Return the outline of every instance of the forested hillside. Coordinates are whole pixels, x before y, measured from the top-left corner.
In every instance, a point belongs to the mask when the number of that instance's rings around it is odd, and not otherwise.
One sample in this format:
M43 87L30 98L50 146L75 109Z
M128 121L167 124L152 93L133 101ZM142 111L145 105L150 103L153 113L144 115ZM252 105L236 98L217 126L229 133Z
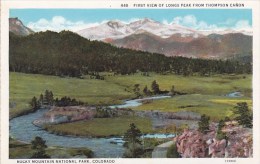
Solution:
M23 37L10 33L10 48L9 52L10 58L10 71L16 72L33 73L62 76L80 77L82 75L97 72L108 71L123 74L130 74L139 71L148 72L146 71L151 71L159 73L172 72L176 74L189 75L195 74L206 75L217 73L251 73L252 69L251 61L245 62L241 62L238 60L220 60L198 59L179 57L167 57L161 54L150 53L115 47L109 44L98 41L91 41L69 31L63 31L59 33L48 31L31 34Z

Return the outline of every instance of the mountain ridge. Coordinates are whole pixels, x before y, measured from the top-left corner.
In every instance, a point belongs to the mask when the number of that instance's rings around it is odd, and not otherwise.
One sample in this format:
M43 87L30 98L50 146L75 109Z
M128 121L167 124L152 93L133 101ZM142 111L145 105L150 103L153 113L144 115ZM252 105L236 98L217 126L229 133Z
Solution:
M201 31L176 24L164 24L148 18L137 20L129 23L125 23L119 20L111 20L100 25L82 30L77 33L83 37L93 40L98 40L109 43L115 46L154 53L159 53L168 56L180 56L197 58L220 59L225 59L234 57L236 54L242 56L252 56L252 37L248 31L238 31L229 29L222 31ZM224 45L229 45L229 47Z
M136 50L140 50L154 53L158 53L163 54L167 56L180 56L197 58L220 59L225 59L233 57L237 55L244 56L252 56L252 37L243 34L237 33L221 35L216 34L212 34L208 36L200 37L195 39L191 37L186 37L184 38L176 34L169 38L161 38L155 35L148 33L142 33L140 34L134 34L121 39L113 40L108 41L112 44L119 47L128 48Z
M16 17L14 18L9 18L9 31L12 32L17 35L24 36L34 33L35 32L31 29L25 26L21 20Z
M129 23L125 23L119 20L111 20L101 24L98 26L96 26L84 29L81 30L76 32L77 33L82 36L91 40L103 40L107 38L119 39L135 33L139 30L140 31L141 30L146 31L155 35L157 35L163 38L167 38L174 34L178 33L182 33L184 35L191 35L195 37L202 35L195 30L179 25L175 24L169 25L163 24L157 21L148 18L144 18L136 21L133 21ZM107 34L102 37L99 36L100 31L105 31Z
M143 30L148 32L159 36L163 38L167 38L177 33L183 34L183 36L188 35L192 35L196 38L200 36L206 36L212 34L222 34L220 35L231 33L242 33L246 35L252 35L252 32L250 31L243 30L241 31L229 29L223 30L198 30L183 26L175 23L169 24L165 24L155 20L149 18L145 18L133 21L127 23L119 20L110 20L101 24L96 26L83 29L76 32L77 33L82 36L86 38L96 40L101 40L105 38L93 37L94 38L89 38L88 32L93 33L97 32L96 29L100 30L104 30L104 26L106 25L111 26L109 27L117 32L119 32L123 29L127 29L123 34L125 34L120 36L112 35L116 33L114 33L108 34L110 39L111 38L122 38L135 33L135 32L139 30Z

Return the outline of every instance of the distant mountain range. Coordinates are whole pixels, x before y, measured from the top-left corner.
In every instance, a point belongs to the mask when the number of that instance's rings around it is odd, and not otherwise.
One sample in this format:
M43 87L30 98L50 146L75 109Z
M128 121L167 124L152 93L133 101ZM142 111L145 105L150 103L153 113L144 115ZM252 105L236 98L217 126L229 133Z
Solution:
M144 18L130 23L125 23L121 21L117 20L112 20L94 27L87 28L79 31L77 33L82 36L91 40L106 40L113 39L113 40L117 39L121 39L128 36L137 34L148 33L155 35L161 38L168 38L172 36L177 34L181 36L185 40L186 37L191 37L195 39L197 38L206 36L212 34L218 34L222 35L232 33L241 33L247 35L251 35L253 34L249 31L239 31L228 29L230 30L218 31L201 31L186 27L176 24L164 24L160 22L148 18Z
M97 40L112 44L114 46L144 51L163 54L167 56L180 56L197 58L220 59L235 58L239 57L252 56L252 33L249 31L237 31L233 30L217 31L200 31L196 30L176 24L165 24L146 18L129 23L125 23L117 20L109 21L94 27L87 28L76 32L76 33L85 38L92 40ZM27 27L26 28L18 18L9 18L10 31L18 35L28 35L34 32Z
M161 38L155 35L148 33L143 33L141 34L134 34L121 39L110 41L110 43L119 47L129 48L132 49L164 54L167 56L180 56L198 58L209 58L216 59L223 58L229 58L239 56L244 56L251 55L252 51L252 37L239 33L234 33L222 35L216 34L211 34L207 36L195 38L192 38L192 36L181 37L180 34L175 34L168 38Z
M196 30L176 24L169 25L158 22L151 19L146 18L126 24L120 21L109 21L98 26L81 30L77 32L80 35L91 40L100 40L109 43L118 47L130 48L130 49L146 51L154 53L160 53L169 56L179 56L199 58L222 59L252 55L252 37L250 31L237 31L233 30L217 31L200 31Z
M34 31L27 27L23 25L22 21L17 18L9 18L9 31L12 32L17 35L24 36L34 33Z
M89 39L94 40L118 39L120 39L130 35L145 33L150 33L159 37L163 38L167 38L174 34L182 34L183 37L191 36L195 38L200 36L201 34L196 31L176 24L172 25L166 25L156 21L146 18L144 19L132 22L128 24L122 22L117 20L111 21L109 21L98 26L85 29L78 31L77 33L82 36Z

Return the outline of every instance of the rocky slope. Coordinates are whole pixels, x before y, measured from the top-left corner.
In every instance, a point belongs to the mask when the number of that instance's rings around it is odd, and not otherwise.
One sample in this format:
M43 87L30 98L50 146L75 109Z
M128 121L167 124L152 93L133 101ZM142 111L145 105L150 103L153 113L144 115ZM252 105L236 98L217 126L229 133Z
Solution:
M9 32L13 32L15 34L20 36L24 36L34 33L34 31L29 28L25 26L24 25L21 20L20 20L17 18L9 18Z
M228 122L222 130L224 132L226 132L227 139L217 140L216 135L217 128L216 124L211 124L210 130L207 134L203 134L196 130L186 130L180 135L175 138L177 149L180 154L183 158L206 158L210 157L215 158L229 158L244 157L242 158L249 157L253 157L253 152L252 129L242 127L233 122Z

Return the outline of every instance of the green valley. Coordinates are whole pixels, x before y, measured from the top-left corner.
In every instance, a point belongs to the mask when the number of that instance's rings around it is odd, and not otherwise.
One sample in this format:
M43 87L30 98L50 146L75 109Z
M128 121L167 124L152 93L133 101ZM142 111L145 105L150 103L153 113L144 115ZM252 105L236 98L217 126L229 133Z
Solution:
M106 80L101 80L91 79L87 76L83 79L68 77L60 78L62 77L34 74L14 73L10 73L10 118L17 116L30 109L29 102L33 96L36 96L43 92L47 89L51 90L55 93L54 97L61 97L69 94L69 96L80 100L90 105L110 105L123 103L123 100L136 97L133 91L134 84L139 84L141 95L144 87L147 86L150 90L152 81L156 80L159 85L161 90L170 90L173 85L175 86L176 90L188 94L184 95L176 96L170 99L160 100L155 100L151 103L132 109L141 110L147 110L177 111L184 110L199 111L199 113L206 112L213 116L217 114L216 118L219 119L226 114L230 113L228 109L232 108L236 101L251 101L251 96L252 92L251 85L252 75L216 75L211 77L193 76L184 77L186 76L170 74L164 75L152 73L147 77L137 73L133 75L124 75L108 76L110 73L102 73ZM245 96L242 98L229 98L224 95L234 91L239 91ZM190 105L194 105L197 107L187 108L178 108L181 106L187 106ZM225 102L235 101L234 103L225 103Z

